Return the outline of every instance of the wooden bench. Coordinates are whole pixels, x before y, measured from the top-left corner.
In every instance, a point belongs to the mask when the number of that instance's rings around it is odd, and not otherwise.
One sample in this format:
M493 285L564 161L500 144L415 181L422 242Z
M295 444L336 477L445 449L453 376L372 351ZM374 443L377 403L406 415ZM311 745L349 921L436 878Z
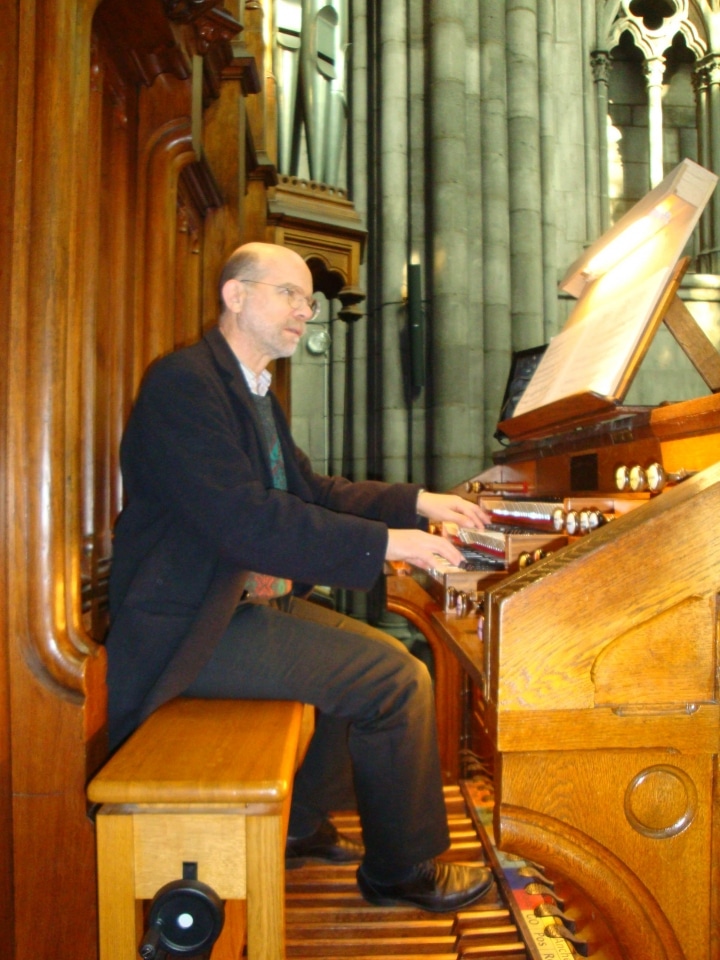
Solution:
M96 820L97 836L100 960L135 960L143 931L142 901L151 899L164 884L184 878L184 864L197 864L197 879L210 886L225 903L225 924L212 952L212 960L239 960L247 934L247 960L282 960L284 953L284 851L294 773L312 734L312 709L296 702L177 699L161 707L126 741L88 785L88 798L100 805Z

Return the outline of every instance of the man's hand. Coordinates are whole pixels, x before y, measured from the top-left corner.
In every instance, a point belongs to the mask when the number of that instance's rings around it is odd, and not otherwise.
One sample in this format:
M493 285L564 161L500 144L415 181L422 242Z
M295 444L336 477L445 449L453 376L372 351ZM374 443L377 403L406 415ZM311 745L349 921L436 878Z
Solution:
M404 561L424 569L430 569L436 567L440 558L445 560L454 565L460 565L464 560L462 553L446 538L415 529L389 529L388 534L388 541L385 559L389 561Z
M489 521L488 515L477 504L456 495L431 493L423 490L418 496L416 510L419 515L436 522L444 521L456 523L459 527L466 527L483 528Z

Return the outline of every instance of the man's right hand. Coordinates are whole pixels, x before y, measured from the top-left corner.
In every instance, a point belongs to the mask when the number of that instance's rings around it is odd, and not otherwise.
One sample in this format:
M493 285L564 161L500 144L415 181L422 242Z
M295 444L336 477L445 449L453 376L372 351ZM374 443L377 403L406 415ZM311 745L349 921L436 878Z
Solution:
M389 529L388 534L388 541L385 559L389 561L405 561L423 569L431 569L437 566L439 557L454 565L460 565L464 559L462 553L448 540L444 537L415 529Z

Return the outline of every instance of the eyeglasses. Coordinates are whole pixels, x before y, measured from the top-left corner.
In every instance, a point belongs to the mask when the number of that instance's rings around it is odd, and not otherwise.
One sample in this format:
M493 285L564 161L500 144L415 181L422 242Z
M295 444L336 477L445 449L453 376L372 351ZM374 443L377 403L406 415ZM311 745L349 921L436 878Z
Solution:
M294 310L306 307L311 311L311 320L315 319L319 315L321 307L319 302L313 298L307 298L299 291L287 285L279 285L261 281L242 278L238 278L243 283L250 283L264 285L272 287L286 295L290 306Z

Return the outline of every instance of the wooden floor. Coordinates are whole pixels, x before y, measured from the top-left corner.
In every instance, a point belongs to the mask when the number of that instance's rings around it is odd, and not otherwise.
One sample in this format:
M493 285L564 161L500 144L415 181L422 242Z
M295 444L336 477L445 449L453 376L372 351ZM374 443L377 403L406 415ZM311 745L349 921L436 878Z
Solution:
M355 866L308 865L286 872L287 957L335 959L377 960L402 958L424 960L527 960L529 955L496 883L480 904L456 914L435 914L403 907L378 907L367 904L359 893L355 878ZM445 859L487 862L481 841L459 788L446 788L446 798L452 843ZM341 832L359 836L359 823L354 815L337 815L335 821Z

